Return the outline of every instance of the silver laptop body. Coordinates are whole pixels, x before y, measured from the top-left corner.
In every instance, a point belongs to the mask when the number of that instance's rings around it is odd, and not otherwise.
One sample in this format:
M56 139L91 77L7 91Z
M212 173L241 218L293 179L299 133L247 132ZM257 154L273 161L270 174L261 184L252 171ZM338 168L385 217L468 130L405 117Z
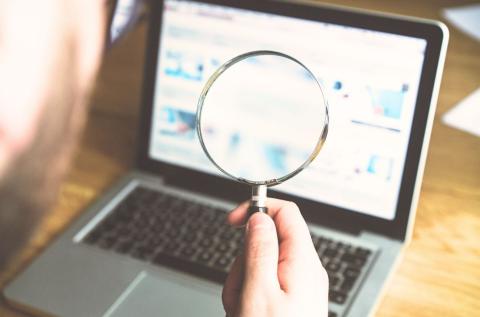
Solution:
M198 263L206 273L215 271L224 256L217 248L212 258L207 258L199 245L191 264L176 267L175 257L188 248L185 244L167 254L163 247L142 253L135 243L124 249L119 247L132 239L153 241L156 237L142 236L124 238L119 230L114 232L121 237L103 236L107 223L123 210L133 196L150 197L154 203L140 206L141 212L151 212L152 218L160 217L166 200L187 210L203 208L224 214L248 197L248 190L219 175L202 155L193 131L192 120L198 91L216 65L239 53L254 49L271 49L285 51L310 65L327 89L331 110L332 133L315 166L299 175L299 179L279 188L271 195L297 202L308 223L321 258L335 284L330 288L329 316L367 316L373 313L382 291L411 235L448 39L448 29L438 22L327 7L311 7L307 5L266 1L244 1L234 4L229 1L169 1L152 2L145 74L142 119L138 152L139 156L137 169L128 173L86 210L82 216L5 288L4 295L11 304L25 310L53 316L223 316L221 280L188 268ZM168 235L173 226L163 228L161 221L129 214L139 224L133 235L156 222L159 236ZM185 216L188 226L167 238L173 240L192 232L196 220ZM362 256L358 269L346 271L359 259L360 252ZM313 190L301 190L299 184L309 184ZM354 139L360 133L369 144L358 144L363 139ZM221 226L220 233L229 231ZM229 267L225 264L222 277Z

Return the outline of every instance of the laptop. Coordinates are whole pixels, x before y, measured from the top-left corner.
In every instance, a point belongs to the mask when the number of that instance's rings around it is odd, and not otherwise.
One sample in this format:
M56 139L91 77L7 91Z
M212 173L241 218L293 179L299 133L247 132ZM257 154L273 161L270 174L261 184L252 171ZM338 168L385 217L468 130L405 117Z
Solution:
M82 216L5 288L4 295L9 302L23 309L54 316L224 316L221 298L222 286L234 258L242 247L243 231L226 225L226 214L240 202L248 198L250 189L221 175L203 153L195 132L195 115L197 100L205 81L222 63L239 54L255 50L275 50L294 56L310 68L325 88L330 107L329 135L320 154L310 167L292 179L270 190L268 195L296 202L308 224L316 250L329 275L329 316L367 316L372 314L383 290L411 236L448 40L448 29L440 22L334 7L272 1L169 0L151 2L137 166L84 212Z

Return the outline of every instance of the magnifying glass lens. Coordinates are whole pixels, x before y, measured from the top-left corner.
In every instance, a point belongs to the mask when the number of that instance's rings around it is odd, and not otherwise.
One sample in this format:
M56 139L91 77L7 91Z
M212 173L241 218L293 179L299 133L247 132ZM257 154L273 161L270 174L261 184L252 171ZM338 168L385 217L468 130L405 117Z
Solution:
M240 181L252 184L274 185L292 176L305 167L318 153L325 138L328 121L327 104L321 88L313 74L297 60L283 54L265 53L244 55L227 63L211 77L200 98L198 118L198 131L204 150L214 164L226 174Z

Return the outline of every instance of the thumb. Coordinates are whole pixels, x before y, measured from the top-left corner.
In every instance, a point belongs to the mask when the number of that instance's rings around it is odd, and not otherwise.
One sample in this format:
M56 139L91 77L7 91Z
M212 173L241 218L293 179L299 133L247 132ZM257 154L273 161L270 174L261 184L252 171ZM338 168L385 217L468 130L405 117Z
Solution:
M279 289L279 284L277 274L279 246L275 225L271 217L266 214L258 212L252 215L249 219L246 227L245 246L245 264L244 287L244 292L253 293L262 292L269 289Z

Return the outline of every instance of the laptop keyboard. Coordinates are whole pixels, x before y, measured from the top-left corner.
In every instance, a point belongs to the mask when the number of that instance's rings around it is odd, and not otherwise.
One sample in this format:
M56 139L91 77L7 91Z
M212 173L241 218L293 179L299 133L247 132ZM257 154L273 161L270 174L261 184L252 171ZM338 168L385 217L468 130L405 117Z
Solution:
M221 283L224 282L235 257L241 249L244 234L243 229L233 228L226 223L226 212L221 209L143 187L137 187L120 203L83 239L85 243L159 265L179 270ZM312 239L321 261L328 273L330 285L329 302L341 305L346 303L372 254L371 250L321 236L312 234ZM328 316L337 316L332 311Z

